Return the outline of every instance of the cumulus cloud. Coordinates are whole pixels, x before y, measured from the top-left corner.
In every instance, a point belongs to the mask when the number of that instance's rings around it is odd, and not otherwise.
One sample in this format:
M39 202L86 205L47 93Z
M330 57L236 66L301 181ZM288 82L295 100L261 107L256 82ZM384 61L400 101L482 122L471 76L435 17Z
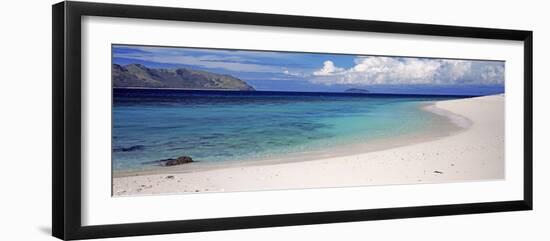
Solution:
M338 84L359 85L371 85L384 84L388 85L407 84L503 84L504 80L504 63L495 61L452 60L444 59L416 58L389 57L369 56L362 56L355 59L355 65L350 68L346 69L335 66L333 62L329 60L325 61L323 67L313 73L312 81L316 83L320 83L328 85Z
M345 69L336 67L332 61L328 60L324 62L323 68L322 68L319 70L314 72L313 74L317 76L329 76L337 74L340 74Z

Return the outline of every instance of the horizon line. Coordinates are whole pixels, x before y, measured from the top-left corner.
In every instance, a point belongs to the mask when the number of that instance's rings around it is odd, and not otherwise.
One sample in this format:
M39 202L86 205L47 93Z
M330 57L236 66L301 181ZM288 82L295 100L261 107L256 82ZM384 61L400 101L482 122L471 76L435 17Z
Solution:
M357 93L341 91L342 92L326 91L328 92L316 91L296 91L274 90L251 90L229 89L208 89L186 88L169 88L147 87L114 87L113 85L112 89L118 89L141 90L157 90L180 91L200 91L208 92L206 91L217 92L232 92L253 93L264 92L287 93L296 93L319 94L343 94L360 96L371 95L387 95L410 96L435 96L444 97L448 96L457 97L476 97L494 95L501 95L506 93L504 92L500 93L484 94L433 94L411 93L389 93L379 92Z

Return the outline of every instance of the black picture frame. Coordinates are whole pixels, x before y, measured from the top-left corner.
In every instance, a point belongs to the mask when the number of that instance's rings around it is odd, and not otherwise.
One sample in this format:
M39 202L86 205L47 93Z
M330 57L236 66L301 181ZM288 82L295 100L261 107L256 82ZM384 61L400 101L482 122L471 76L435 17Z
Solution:
M145 6L81 2L61 2L52 6L53 26L52 41L53 117L52 194L52 232L55 237L66 240L191 232L313 224L389 219L512 211L532 210L533 204L532 173L532 101L533 31L467 27L345 19L255 13ZM136 223L92 226L82 226L81 221L82 208L81 203L81 56L81 20L82 16L98 16L143 19L149 19L270 26L357 31L434 36L442 36L524 41L524 174L523 199L497 202L470 203L443 205L357 210L348 210L324 212L220 218L155 222L141 222L136 219Z

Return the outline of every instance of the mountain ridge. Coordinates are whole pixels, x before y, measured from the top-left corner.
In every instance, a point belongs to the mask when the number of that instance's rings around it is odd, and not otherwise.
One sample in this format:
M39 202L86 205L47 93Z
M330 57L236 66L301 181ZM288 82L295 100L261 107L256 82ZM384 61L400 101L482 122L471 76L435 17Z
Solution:
M112 64L112 75L113 87L118 88L154 88L193 89L216 90L229 90L256 91L253 87L246 82L230 75L214 73L209 71L197 70L189 68L176 68L172 69L166 68L149 68L140 64L130 64L126 65Z

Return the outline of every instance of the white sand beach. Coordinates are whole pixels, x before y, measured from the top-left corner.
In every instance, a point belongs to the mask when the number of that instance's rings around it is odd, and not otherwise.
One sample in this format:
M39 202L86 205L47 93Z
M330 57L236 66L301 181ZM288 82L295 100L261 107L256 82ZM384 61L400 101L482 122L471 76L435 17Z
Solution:
M495 95L474 98L440 101L424 108L439 115L445 116L456 127L454 132L438 136L416 137L398 145L390 143L374 148L354 148L354 153L347 152L341 156L300 161L272 162L250 165L234 165L203 170L185 170L185 164L177 168L168 167L159 172L115 175L113 179L113 195L118 196L175 193L267 190L376 185L431 183L504 179L504 95Z

